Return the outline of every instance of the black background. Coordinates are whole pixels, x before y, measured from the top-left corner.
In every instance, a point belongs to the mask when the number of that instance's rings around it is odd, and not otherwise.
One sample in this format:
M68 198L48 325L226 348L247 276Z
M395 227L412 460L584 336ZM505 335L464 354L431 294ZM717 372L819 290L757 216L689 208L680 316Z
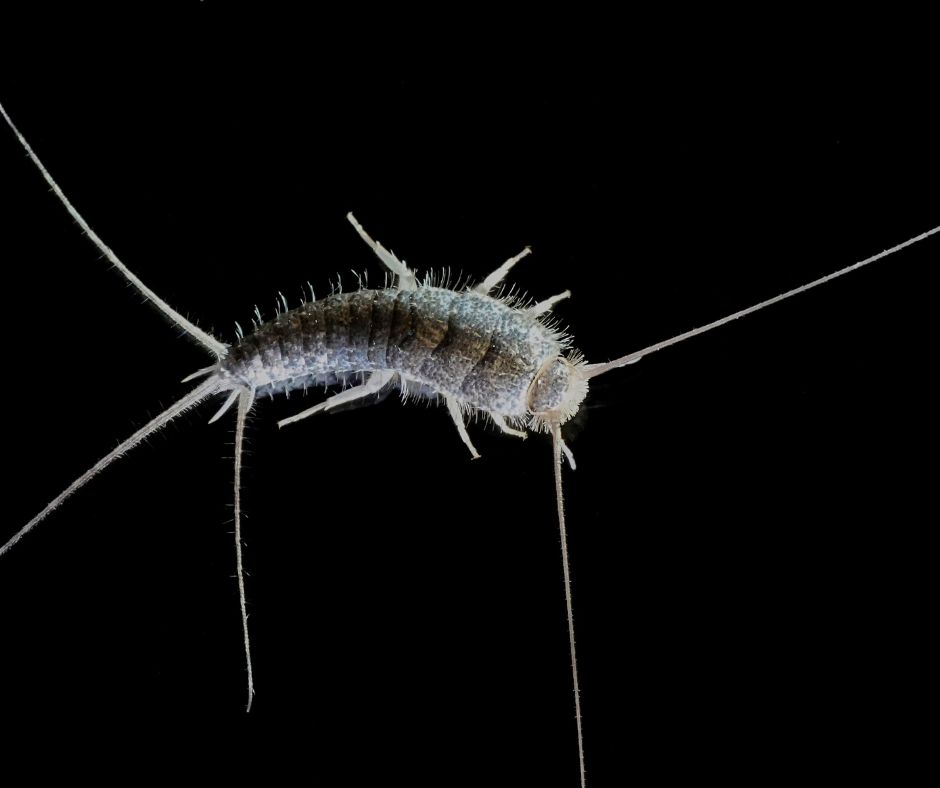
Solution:
M602 18L577 29L483 35L470 48L450 49L463 24L436 20L418 43L355 23L224 12L210 2L143 19L110 18L121 34L83 34L64 55L37 49L4 71L0 99L81 212L130 267L170 303L229 342L257 303L269 317L279 290L295 305L307 279L323 294L331 276L380 268L343 218L348 211L419 271L446 266L481 277L529 243L535 251L510 278L539 300L569 287L575 295L556 310L592 362L641 348L895 245L938 224L936 122L916 82L917 59L885 65L858 52L825 57L825 41L773 46L757 30L744 45L698 44L660 22L613 35ZM549 444L543 435L521 442L479 425L469 429L484 458L472 463L445 412L389 399L377 406L318 418L279 432L275 423L310 402L261 402L252 415L244 487L246 554L257 698L248 717L230 521L232 417L207 427L212 405L186 415L89 485L1 561L3 718L23 731L84 718L132 730L155 723L168 738L196 723L206 736L236 726L252 743L226 756L268 755L319 784L357 784L401 777L407 784L575 785L577 765ZM802 774L815 759L886 766L919 744L917 727L905 724L924 697L936 585L932 544L934 509L933 277L940 241L932 239L843 280L599 379L568 436L580 467L565 477L589 776L601 787L651 771L658 776ZM177 381L209 361L124 285L65 214L10 134L0 129L0 250L4 263L5 539L98 457L188 389Z

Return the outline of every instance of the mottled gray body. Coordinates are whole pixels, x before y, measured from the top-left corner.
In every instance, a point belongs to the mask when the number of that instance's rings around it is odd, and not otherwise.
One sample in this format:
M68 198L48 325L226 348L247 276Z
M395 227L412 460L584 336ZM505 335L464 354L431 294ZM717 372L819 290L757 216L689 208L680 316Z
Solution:
M351 213L347 219L394 277L394 287L333 296L284 313L259 328L233 348L205 331L174 310L130 271L77 212L0 104L0 113L57 197L88 237L138 292L174 324L215 356L215 362L186 379L206 378L200 384L105 455L48 504L0 548L1 557L57 507L109 465L184 412L215 395L228 395L221 409L210 421L215 421L237 402L234 448L234 541L250 708L254 690L245 589L240 499L243 440L246 420L256 396L359 377L363 384L339 393L297 415L278 423L283 426L375 393L394 382L410 393L443 397L461 438L474 457L479 457L467 432L461 407L487 411L493 423L509 435L526 436L508 423L511 418L527 418L524 426L549 432L552 436L557 511L561 546L581 786L585 787L585 765L569 564L562 490L562 457L574 468L574 460L563 439L561 426L578 411L592 378L787 299L895 253L940 232L939 226L871 257L692 330L603 364L588 364L568 347L568 341L538 319L570 294L569 290L523 309L489 296L528 249L506 261L473 289L455 291L418 284L415 272L367 234Z
M222 362L220 377L254 390L257 395L288 391L321 383L331 383L359 373L390 371L399 373L402 382L409 390L452 397L464 404L512 418L527 417L527 392L542 365L559 356L563 348L559 335L532 314L495 298L468 290L458 291L423 285L414 290L385 289L336 294L283 313L243 338Z

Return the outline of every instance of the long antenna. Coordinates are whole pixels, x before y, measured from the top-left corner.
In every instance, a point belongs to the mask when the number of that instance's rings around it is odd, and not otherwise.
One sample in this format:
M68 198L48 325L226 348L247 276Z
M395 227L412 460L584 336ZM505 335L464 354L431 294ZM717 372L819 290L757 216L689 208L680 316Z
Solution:
M553 458L557 508L562 555L562 559L572 678L574 694L581 788L585 788L586 782L582 722L574 627L572 595L566 529L563 500L562 477L562 451L566 449L561 433L560 425L556 422L550 425L553 438Z
M802 293L890 255L940 232L940 227L936 227L924 233L873 256L759 303L669 339L654 344L648 347L606 363L589 364L581 368L582 375L588 379L617 368L634 363L644 356L712 330L735 320Z
M228 346L201 329L171 307L137 277L98 236L74 207L57 184L5 110L0 103L0 113L17 137L29 156L53 191L83 231L106 257L145 298L151 302L173 323L220 359L228 353Z

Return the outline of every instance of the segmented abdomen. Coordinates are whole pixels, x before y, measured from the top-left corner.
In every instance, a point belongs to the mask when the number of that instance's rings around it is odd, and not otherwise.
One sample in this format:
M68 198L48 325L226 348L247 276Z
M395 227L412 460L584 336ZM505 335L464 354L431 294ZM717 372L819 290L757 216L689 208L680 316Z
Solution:
M452 396L472 406L510 416L525 416L527 388L542 364L560 354L562 347L558 335L524 310L479 293L426 286L413 290L383 289L337 294L283 313L243 338L224 361L220 374L262 393L274 393L345 378L356 373L390 370L400 373L403 380L416 383L419 389Z

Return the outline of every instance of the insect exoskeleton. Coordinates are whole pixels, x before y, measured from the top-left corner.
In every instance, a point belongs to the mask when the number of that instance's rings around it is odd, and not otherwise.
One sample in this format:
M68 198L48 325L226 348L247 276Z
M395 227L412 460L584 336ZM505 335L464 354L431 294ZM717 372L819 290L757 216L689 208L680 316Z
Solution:
M244 578L241 532L240 483L246 417L257 397L320 385L353 384L312 407L279 422L283 426L397 386L404 395L443 400L461 438L474 457L478 456L463 421L467 412L483 412L505 433L524 438L523 426L552 435L556 500L561 546L581 785L586 781L570 577L562 489L562 455L573 468L575 462L562 437L561 426L577 413L588 392L589 379L789 298L897 252L940 232L940 226L866 259L724 317L609 362L588 364L546 317L568 291L534 304L492 295L514 264L529 253L528 249L511 258L476 285L453 289L437 286L430 277L419 283L416 273L369 236L350 213L348 219L391 274L390 286L314 299L293 310L284 307L273 320L264 322L259 314L255 329L231 346L208 333L171 308L120 261L76 211L0 105L0 112L59 199L82 229L129 282L169 320L212 355L215 362L186 379L205 378L197 386L99 460L0 547L1 556L65 500L122 455L187 410L215 395L228 395L212 422L237 403L234 454L234 529L236 564L248 683L248 706L254 693Z
M560 356L543 363L528 390L528 406L533 418L532 427L548 432L552 423L563 424L576 415L581 404L588 394L588 380L584 373L585 363L580 353L574 352L570 357Z

